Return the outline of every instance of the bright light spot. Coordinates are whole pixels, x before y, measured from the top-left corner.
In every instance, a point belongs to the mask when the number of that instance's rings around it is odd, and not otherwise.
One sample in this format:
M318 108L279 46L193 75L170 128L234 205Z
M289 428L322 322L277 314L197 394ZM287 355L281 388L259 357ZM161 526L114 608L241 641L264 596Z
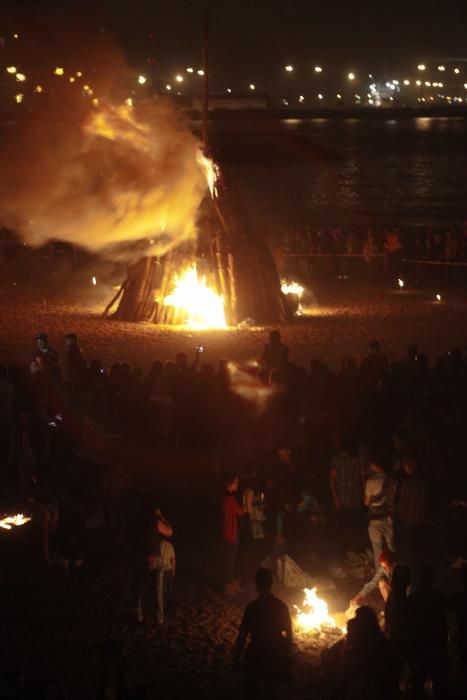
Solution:
M425 86L430 87L431 87L431 82L429 81L425 81Z
M437 301L441 301L441 296L438 292L438 294L436 294L436 299Z
M18 39L19 38L19 34L15 33L14 32L13 37L14 39Z
M7 516L0 520L0 528L10 530L14 526L20 526L25 524L31 521L31 517L27 517L22 514L18 514L13 516Z
M231 94L232 92L233 91L229 88L226 89L227 93Z
M182 75L178 74L175 78L176 82L180 83L183 82L184 79Z
M10 74L15 74L17 72L17 68L14 66L10 66L6 68L6 71Z
M399 81L398 80L394 80L392 81L394 86L395 84L396 86L399 85Z
M169 84L166 85L166 90L169 91L173 90L172 89L172 86Z
M256 87L255 84L251 83L249 86L249 89L253 91L257 88Z
M289 282L285 280L281 280L281 289L282 293L287 295L292 294L296 295L300 297L304 294L304 287L298 283L293 281L294 282Z
M61 67L56 67L54 71L54 74L58 76L63 76L64 74L64 69Z
M289 104L287 100L286 99L282 99L282 103L284 106L288 106Z
M69 82L72 83L74 83L76 79L74 79L76 78L72 76L69 78Z
M98 106L99 102L98 98L94 98L92 101L92 102L94 106Z
M15 95L15 100L17 104L23 103L24 95L20 93Z
M314 71L317 73L321 73L323 70L321 66L318 65L314 67Z
M125 104L129 107L133 107L133 99L130 97L129 97L125 100Z
M81 71L77 71L76 74L77 77L82 77L82 75L83 75Z
M336 96L336 98L340 100L341 98L342 100L342 95L338 93Z
M420 80L417 80L416 83L417 86L421 86L422 84Z
M459 73L460 75L460 69L456 67L455 69L454 67L454 73L458 75Z
M285 71L288 72L293 72L294 69L292 65L289 64L285 66Z
M438 82L438 87L442 87L445 85L441 82Z
M464 89L466 89L467 91L467 83L464 83Z
M371 106L373 103L373 99L371 97L368 99L368 102Z
M197 72L198 75L200 76L204 76L205 74L205 73L203 69L199 69Z
M322 100L323 98L323 94L319 93L318 94L317 96L319 100Z
M95 276L92 276L91 281L92 281L92 285L95 286L97 285L97 281Z
M87 92L90 90L90 89L89 85L84 85L83 88L84 91Z
M172 306L178 311L182 319L189 327L197 329L210 328L227 328L224 309L224 300L222 295L218 295L214 290L207 286L206 277L199 278L195 264L182 274L176 277L173 292L164 298L163 302L164 306Z
M400 288L403 288L404 286L404 281L402 279L398 279L398 284Z
M419 71L423 71L427 69L426 68L425 64L422 63L417 66L417 67Z
M138 78L138 84L143 85L145 84L147 80L145 76L143 75L139 75Z
M438 71L442 71L441 72L445 71L445 66L443 65L439 65L438 67Z
M353 72L349 72L351 73L348 73L348 79L352 81L355 80L355 74Z
M305 597L303 604L303 611L298 606L294 606L297 612L295 619L297 625L305 632L319 632L327 628L335 629L338 627L336 621L329 613L327 603L317 595L317 590L315 586L313 589L304 588Z
M43 89L41 85L38 85L36 86L34 91L37 93L42 93L43 91Z
M192 74L194 71L195 70L191 67L189 67L186 69L187 73L188 73Z
M26 76L22 73L16 73L16 80L19 82L23 82L26 80Z
M303 97L305 96L301 95L299 97L299 102L302 103L303 103L305 98Z
M410 80L406 79L403 82L405 86L411 85L410 84Z

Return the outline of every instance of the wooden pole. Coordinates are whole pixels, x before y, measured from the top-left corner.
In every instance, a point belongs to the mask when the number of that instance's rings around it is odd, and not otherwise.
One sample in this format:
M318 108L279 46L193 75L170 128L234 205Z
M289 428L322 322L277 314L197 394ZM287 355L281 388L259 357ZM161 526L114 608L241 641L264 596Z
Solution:
M202 131L202 136L205 154L209 155L209 10L205 10L204 17L203 55L203 68L204 72L203 91Z

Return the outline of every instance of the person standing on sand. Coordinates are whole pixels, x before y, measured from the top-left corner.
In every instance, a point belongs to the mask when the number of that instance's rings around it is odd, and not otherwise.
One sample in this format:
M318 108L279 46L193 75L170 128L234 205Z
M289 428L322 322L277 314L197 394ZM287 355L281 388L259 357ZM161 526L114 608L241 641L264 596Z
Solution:
M226 488L222 500L223 522L222 529L223 551L223 572L224 594L231 595L240 592L240 587L238 581L235 577L235 565L237 557L239 540L239 527L238 518L244 515L244 509L237 501L234 494L238 491L239 479L236 475L227 477L226 482Z
M243 649L249 637L250 642L245 654L244 667L244 698L256 700L261 697L273 700L277 697L279 685L290 678L291 653L292 649L292 627L290 615L287 605L271 593L273 578L270 569L260 568L256 574L257 599L247 605L242 619L234 650L234 665L238 668Z

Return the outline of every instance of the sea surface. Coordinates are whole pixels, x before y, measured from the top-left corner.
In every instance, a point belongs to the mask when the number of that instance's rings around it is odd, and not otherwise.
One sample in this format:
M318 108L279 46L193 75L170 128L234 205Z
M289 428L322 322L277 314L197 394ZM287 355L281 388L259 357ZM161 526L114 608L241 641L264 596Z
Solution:
M353 223L360 226L398 225L405 228L426 227L443 228L449 225L463 225L467 220L467 120L460 117L423 117L418 118L378 119L327 118L274 120L273 124L265 120L240 120L213 124L214 153L219 152L255 228L263 226L268 229L298 229L308 225L315 227Z

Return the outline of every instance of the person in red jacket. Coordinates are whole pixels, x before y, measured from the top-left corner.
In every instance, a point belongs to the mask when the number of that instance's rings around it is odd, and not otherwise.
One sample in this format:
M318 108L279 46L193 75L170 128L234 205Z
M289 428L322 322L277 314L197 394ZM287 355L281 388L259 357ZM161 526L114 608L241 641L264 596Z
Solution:
M223 551L223 570L224 592L230 596L240 591L239 584L235 577L235 565L238 549L238 518L244 515L244 508L239 504L234 495L238 489L239 480L237 476L229 476L226 481L226 488L223 495L222 502L223 520L222 529Z

